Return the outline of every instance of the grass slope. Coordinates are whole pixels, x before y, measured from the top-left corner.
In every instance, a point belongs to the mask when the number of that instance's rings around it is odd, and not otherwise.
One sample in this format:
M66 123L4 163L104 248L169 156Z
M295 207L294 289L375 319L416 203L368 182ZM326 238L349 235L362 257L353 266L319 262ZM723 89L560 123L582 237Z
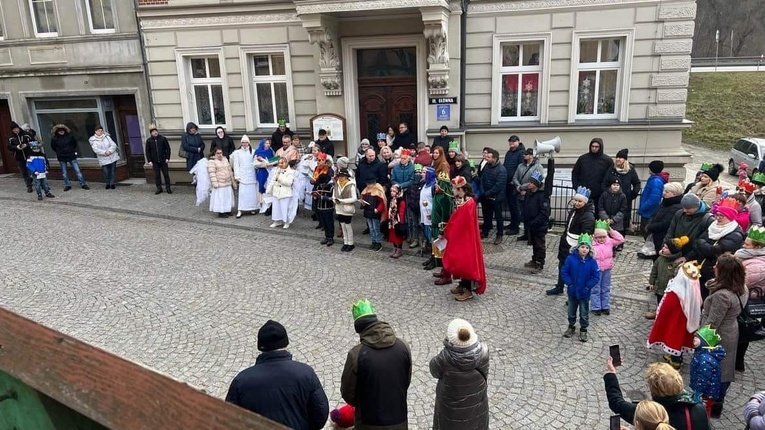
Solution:
M765 72L719 72L717 73L691 73L686 116L695 123L691 128L684 131L683 142L717 149L729 149L737 137L765 137L765 122L763 118L765 111Z

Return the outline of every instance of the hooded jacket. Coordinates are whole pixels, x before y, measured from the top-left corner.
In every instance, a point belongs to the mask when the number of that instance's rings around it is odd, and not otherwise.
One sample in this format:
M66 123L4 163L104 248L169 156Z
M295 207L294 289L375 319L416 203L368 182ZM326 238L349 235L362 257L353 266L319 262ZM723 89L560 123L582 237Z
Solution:
M591 246L589 252L584 258L579 255L578 245L572 248L561 269L561 277L565 285L568 286L567 292L569 297L579 300L590 300L592 288L600 281L600 273L597 261L595 260Z
M22 130L17 134L11 132L11 136L9 137L7 146L9 151L14 154L14 159L18 162L26 162L26 159L31 155L31 149L29 145L31 137ZM21 128L15 122L11 122L11 129L16 128ZM21 149L17 148L22 145Z
M341 395L346 402L355 407L355 430L406 430L408 426L407 392L411 382L412 366L411 352L407 344L396 336L389 323L378 321L366 327L360 334L360 344L353 347L348 353L341 379Z
M588 152L580 156L577 160L572 171L572 183L574 190L578 187L583 186L591 190L590 200L597 200L600 195L604 190L602 186L607 172L613 165L613 161L604 152L604 147L602 139L598 138L594 138L588 146ZM591 145L596 142L600 144L598 152L594 154L590 151Z
M181 138L181 145L183 150L187 152L187 167L190 163L192 167L199 159L203 158L203 156L205 145L199 133L191 134L190 131L193 127L198 130L198 126L192 122L186 124L186 133L183 134Z
M724 348L720 344L710 348L704 341L695 350L690 365L690 381L689 386L694 392L694 397L699 400L702 396L714 399L718 399L721 393L721 370L720 363L726 355Z
M489 407L487 394L489 366L489 350L485 344L477 342L467 347L454 346L444 339L444 349L430 361L430 372L432 376L438 379L432 430L487 430L489 426Z
M662 172L660 173L651 175L646 182L646 185L640 198L640 203L638 211L638 215L644 218L649 218L653 217L662 201L663 192L663 188L669 179L669 172Z
M746 283L749 290L758 289L765 293L765 248L745 249L741 248L735 252L735 256L741 260L746 272Z
M51 134L52 136L50 141L51 147L56 154L58 161L63 162L70 162L78 158L77 147L77 142L75 138L71 133L71 130L64 124L56 124L51 130ZM63 129L65 132L62 136L57 133L58 129Z
M680 209L674 214L669 227L663 240L686 236L689 238L689 243L682 248L682 256L690 261L699 258L694 245L696 241L702 233L706 232L709 226L714 220L712 216L708 212L707 204L701 201L697 212L691 215L687 215Z

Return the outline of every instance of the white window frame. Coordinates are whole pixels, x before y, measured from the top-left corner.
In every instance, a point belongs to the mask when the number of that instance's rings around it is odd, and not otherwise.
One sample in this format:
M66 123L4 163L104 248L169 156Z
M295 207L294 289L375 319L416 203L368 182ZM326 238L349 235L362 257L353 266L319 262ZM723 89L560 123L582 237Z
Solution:
M550 82L552 37L551 33L522 33L518 34L495 34L493 38L492 77L491 112L491 125L519 122L538 122L545 125L548 121L549 103L549 80ZM540 43L541 47L540 51L541 59L539 66L518 66L512 68L512 73L525 73L534 72L539 73L538 95L537 106L538 114L534 117L501 117L501 95L503 81L502 76L504 70L511 69L502 67L502 51L501 45L505 43L519 44Z
M229 92L226 68L222 48L192 48L188 49L176 49L176 62L178 74L179 88L184 122L193 122L198 125L200 130L213 130L219 126L224 127L228 132L233 131L232 126L233 124L229 98ZM222 86L223 96L223 100L225 107L225 124L200 124L197 117L196 102L193 89L193 82L198 80L191 78L191 70L190 59L200 57L218 57L221 76L220 78L204 78L212 83L218 84L211 80L219 80Z
M89 24L90 32L93 34L108 34L116 32L116 27L115 4L113 0L102 0L111 4L112 17L113 27L106 29L94 29L93 24L93 11L90 5L91 0L84 0L86 6L86 10Z
M55 0L28 0L29 10L32 21L35 37L41 38L46 37L58 37L58 32L59 26L57 9ZM37 25L37 18L35 14L35 10L34 5L35 2L40 2L42 1L50 1L53 7L53 12L54 14L53 19L55 22L56 32L39 33Z
M285 79L287 91L288 103L289 125L294 127L296 123L294 96L293 90L291 60L289 45L277 44L279 45L268 45L246 46L240 47L240 60L245 102L245 117L247 125L254 129L263 128L277 128L279 118L275 117L276 122L272 123L260 123L258 116L258 101L256 93L256 83L282 81L269 76L265 76L259 77L255 75L253 57L260 55L282 54L284 56L285 68Z
M572 41L571 68L569 94L569 110L568 121L571 125L577 121L604 120L616 120L623 122L629 122L629 113L630 93L634 45L634 29L617 29L613 30L593 31L574 31ZM617 80L615 110L614 114L577 114L578 92L578 79L580 70L613 69L613 63L586 63L580 66L579 62L581 41L590 39L621 39L619 68Z

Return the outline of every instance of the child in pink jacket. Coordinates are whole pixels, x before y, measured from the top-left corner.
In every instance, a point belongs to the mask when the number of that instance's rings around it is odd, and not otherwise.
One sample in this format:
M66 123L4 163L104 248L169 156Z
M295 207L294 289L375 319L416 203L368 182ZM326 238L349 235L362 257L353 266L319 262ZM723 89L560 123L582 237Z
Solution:
M601 276L598 284L593 287L591 294L591 310L594 315L610 315L611 272L614 264L614 248L624 243L625 239L618 231L611 229L607 222L603 220L599 220L595 222L593 249L594 257L597 262Z

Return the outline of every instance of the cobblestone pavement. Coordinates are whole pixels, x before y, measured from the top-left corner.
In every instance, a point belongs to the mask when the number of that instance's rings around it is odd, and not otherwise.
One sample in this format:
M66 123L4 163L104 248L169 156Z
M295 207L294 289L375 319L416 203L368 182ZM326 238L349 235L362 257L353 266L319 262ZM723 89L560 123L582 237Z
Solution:
M421 258L410 253L398 261L364 249L370 238L361 235L360 218L355 229L360 247L349 255L319 245L320 234L308 216L301 216L289 230L267 228L270 220L261 215L220 220L203 207L194 207L191 187L177 187L173 195L153 195L153 185L118 186L116 191L74 189L64 194L60 181L51 183L57 198L38 202L34 193L26 194L18 177L0 178L0 222L4 262L0 267L2 305L49 326L153 368L222 398L233 375L256 360L256 330L271 317L287 327L294 356L315 368L333 406L342 402L338 386L347 350L357 342L349 311L351 302L361 297L372 299L382 320L389 321L412 349L415 366L409 397L411 428L430 429L436 381L428 374L428 360L440 350L447 323L456 316L470 320L491 351L490 394L492 429L605 429L610 414L603 390L602 375L609 344L620 344L626 361L619 374L623 389L635 398L646 394L643 376L647 365L661 358L643 347L650 323L641 316L652 305L644 288L649 265L633 256L640 243L632 239L617 259L611 316L591 316L589 343L560 337L566 326L564 297L545 297L543 291L553 283L557 237L548 238L549 266L541 275L529 275L520 270L531 250L508 239L498 247L485 242L489 280L488 293L464 304L453 300L445 287L434 287L429 273L420 269ZM763 387L763 345L753 344L748 354L749 369L732 385L723 418L713 423L716 429L742 428L741 409L749 394Z

